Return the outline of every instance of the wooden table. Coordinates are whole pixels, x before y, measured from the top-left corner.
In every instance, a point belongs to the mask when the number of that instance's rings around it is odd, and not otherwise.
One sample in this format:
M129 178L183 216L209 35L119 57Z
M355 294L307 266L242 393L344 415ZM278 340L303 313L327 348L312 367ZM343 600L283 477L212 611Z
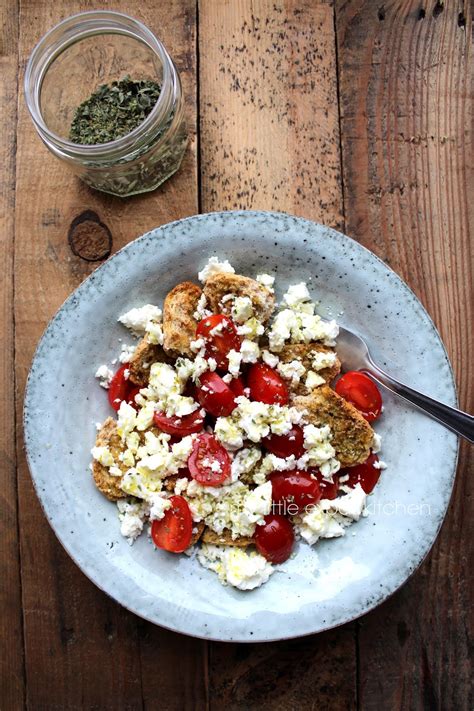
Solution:
M416 574L390 600L360 620L324 634L282 643L245 645L209 643L171 633L138 619L97 590L65 554L45 519L35 495L23 453L21 418L24 385L33 351L43 329L63 300L97 266L72 253L67 239L72 220L92 209L112 233L114 251L152 227L201 211L248 208L288 211L339 228L371 249L404 278L427 307L443 337L455 369L461 407L473 410L473 309L469 236L473 197L467 174L472 151L469 53L471 20L467 1L457 0L178 0L113 1L111 7L135 15L160 36L175 59L183 78L191 142L181 171L158 192L124 201L89 191L39 143L26 109L21 86L25 64L33 45L55 23L73 13L95 7L89 0L2 0L1 104L3 139L1 146L0 308L3 355L1 362L1 447L0 589L2 612L0 623L1 709L179 709L183 708L244 709L469 709L470 672L468 653L472 582L472 468L469 476L468 448L463 445L455 489L447 518L434 548Z

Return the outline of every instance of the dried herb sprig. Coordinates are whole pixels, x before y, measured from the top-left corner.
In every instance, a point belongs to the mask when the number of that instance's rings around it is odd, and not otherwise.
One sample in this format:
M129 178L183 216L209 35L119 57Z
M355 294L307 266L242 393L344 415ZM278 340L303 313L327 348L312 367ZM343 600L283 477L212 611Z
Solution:
M150 114L159 97L161 89L159 84L151 80L132 80L129 76L125 76L122 80L102 85L86 100L77 108L71 125L69 138L72 142L84 145L92 145L106 143L125 136L142 123L145 118Z

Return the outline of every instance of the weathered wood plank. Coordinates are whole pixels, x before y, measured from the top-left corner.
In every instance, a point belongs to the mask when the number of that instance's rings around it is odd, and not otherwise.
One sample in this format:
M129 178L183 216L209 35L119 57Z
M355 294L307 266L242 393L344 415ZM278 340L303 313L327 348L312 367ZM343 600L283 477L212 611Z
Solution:
M20 570L17 513L15 430L13 312L13 266L16 130L18 81L18 2L11 2L8 7L4 3L0 7L0 69L2 80L0 87L0 113L3 125L3 134L0 146L0 275L0 340L3 345L0 367L0 610L0 696L2 707L6 709L22 708L24 701L24 672Z
M142 622L107 598L86 579L64 553L47 524L35 496L25 462L21 456L19 475L19 492L28 702L31 708L66 709L93 708L108 709L154 707L173 708L177 698L186 701L180 707L202 707L205 703L206 644L187 639L183 655L178 636ZM34 130L22 100L20 107L17 176L15 272L17 280L15 308L18 392L17 413L21 415L23 388L34 348L47 322L64 299L95 266L72 254L66 237L72 221L86 210L93 210L109 228L113 239L113 251L154 226L197 212L197 181L195 143L196 111L195 48L195 3L191 0L169 0L165 13L159 13L154 0L145 0L132 9L125 0L114 3L114 9L130 12L161 36L180 69L186 96L191 142L181 171L157 192L123 201L94 192L85 187L43 147ZM23 67L32 48L45 31L61 19L80 10L92 9L97 5L87 0L61 0L52 4L44 0L26 0L21 4L20 27L20 60Z
M342 210L335 46L332 7L308 0L298 1L201 0L199 5L200 43L200 107L202 203L204 211L220 209L272 209L303 215L333 226L342 226Z
M201 166L202 211L239 208L274 209L300 214L337 226L342 226L342 208L334 26L332 7L315 2L259 0L254 2L201 0L199 7ZM279 644L251 645L212 644L210 651L210 708L246 709L251 708L269 709L311 708L317 698L318 708L355 709L356 677L354 627L348 626L327 634Z
M467 174L472 156L472 68L469 30L471 19L468 3L417 2L348 2L336 1L336 29L338 40L345 209L347 232L378 254L406 279L431 313L448 348L456 374L461 406L473 411L473 333L469 326L473 321L472 262L469 227L472 223L472 185ZM469 502L473 492L472 462L466 446L462 451L456 486L447 519L432 553L409 583L392 599L361 621L359 637L360 661L360 704L363 709L397 708L412 709L440 708L465 709L472 707L469 654L472 619L469 614L473 583L471 557L473 530Z

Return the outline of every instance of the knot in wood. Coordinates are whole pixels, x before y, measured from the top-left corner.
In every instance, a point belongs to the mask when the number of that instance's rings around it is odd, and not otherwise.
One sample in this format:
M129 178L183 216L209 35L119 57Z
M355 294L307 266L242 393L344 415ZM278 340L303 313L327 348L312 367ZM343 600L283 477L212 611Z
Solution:
M68 233L68 241L73 254L88 262L94 262L104 260L110 255L112 248L112 235L107 225L101 221L99 216L94 211L86 210L76 217L71 223Z

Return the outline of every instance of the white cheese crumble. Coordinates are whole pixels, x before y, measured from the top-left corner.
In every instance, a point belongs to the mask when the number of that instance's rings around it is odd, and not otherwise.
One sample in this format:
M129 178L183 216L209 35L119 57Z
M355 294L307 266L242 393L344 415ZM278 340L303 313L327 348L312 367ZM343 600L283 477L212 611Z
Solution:
M234 274L235 270L227 259L221 262L214 256L209 258L207 265L198 273L198 279L204 284L210 277L220 273L229 273Z
M298 468L303 468L316 466L320 468L321 473L325 478L329 478L340 469L340 463L335 457L335 450L331 444L332 434L329 425L318 427L312 424L303 426L305 454L298 461Z
M139 308L134 308L120 316L118 320L121 323L134 333L135 335L142 336L148 331L154 333L155 327L161 323L162 315L162 311L156 306L149 304L147 304ZM159 330L161 331L161 326ZM162 343L162 338L160 342Z
M294 386L298 385L303 375L305 374L306 370L304 366L301 361L296 359L287 363L280 362L277 366L277 371L284 379L288 381Z
M312 370L308 370L305 385L307 389L311 390L325 383L325 379Z
M384 461L380 460L379 461L375 461L372 466L373 466L374 469L383 470L387 468L387 464Z
M331 538L345 535L345 529L364 514L365 505L367 496L358 483L355 488L344 495L333 500L322 500L316 505L310 505L307 512L294 518L296 532L312 546L320 538Z
M111 381L113 377L113 370L109 369L107 365L103 364L96 370L95 376L99 381L99 385L105 389L108 389Z
M231 310L231 316L234 322L238 324L242 324L250 319L254 316L254 311L252 301L249 296L234 296Z
M372 447L372 452L374 453L378 453L381 449L382 439L381 435L380 435L375 432L374 431Z
M118 514L121 525L120 528L121 535L127 538L131 546L135 540L141 533L143 529L144 523L148 515L148 506L142 502L132 503L122 499L117 502Z
M107 446L96 446L92 448L91 452L93 459L97 461L102 465L106 467L110 467L114 466L115 462L112 454L110 450Z
M204 293L202 293L197 303L196 310L193 315L195 320L200 321L213 313L205 307L207 307L207 299Z
M339 330L335 321L323 321L319 315L315 314L315 305L311 300L305 283L295 285L290 286L283 298L287 307L277 313L268 334L270 349L277 351L281 350L286 342L297 343L311 343L320 340L324 345L333 346Z
M227 355L228 361L228 370L230 375L235 378L239 376L242 359L242 353L231 349Z
M301 422L302 413L293 407L268 404L256 401L250 401L246 396L240 396L235 399L237 406L230 416L217 418L215 429L215 437L227 448L233 450L243 447L244 438L256 443L260 442L262 438L266 437L271 433L280 435L287 434L293 425Z
M265 330L264 325L254 317L250 318L242 324L237 326L237 333L243 337L247 337L254 340L263 334Z
M275 281L275 277L271 275L264 273L256 275L256 281L267 288L273 291L273 286Z
M262 556L254 551L248 552L242 548L219 546L203 544L197 555L198 560L202 566L216 572L222 584L232 586L242 590L251 590L265 583L274 571L272 565Z
M121 352L119 356L119 361L122 363L126 363L130 361L136 349L136 345L130 345L122 344L121 348Z
M260 355L260 349L257 343L247 339L244 339L241 344L240 353L241 359L243 363L256 363Z
M267 350L263 350L261 354L262 359L265 364L272 368L276 368L279 362L279 357L275 354L274 354Z
M335 353L331 351L314 351L309 354L313 370L318 371L327 368L332 367L336 363L337 357Z

